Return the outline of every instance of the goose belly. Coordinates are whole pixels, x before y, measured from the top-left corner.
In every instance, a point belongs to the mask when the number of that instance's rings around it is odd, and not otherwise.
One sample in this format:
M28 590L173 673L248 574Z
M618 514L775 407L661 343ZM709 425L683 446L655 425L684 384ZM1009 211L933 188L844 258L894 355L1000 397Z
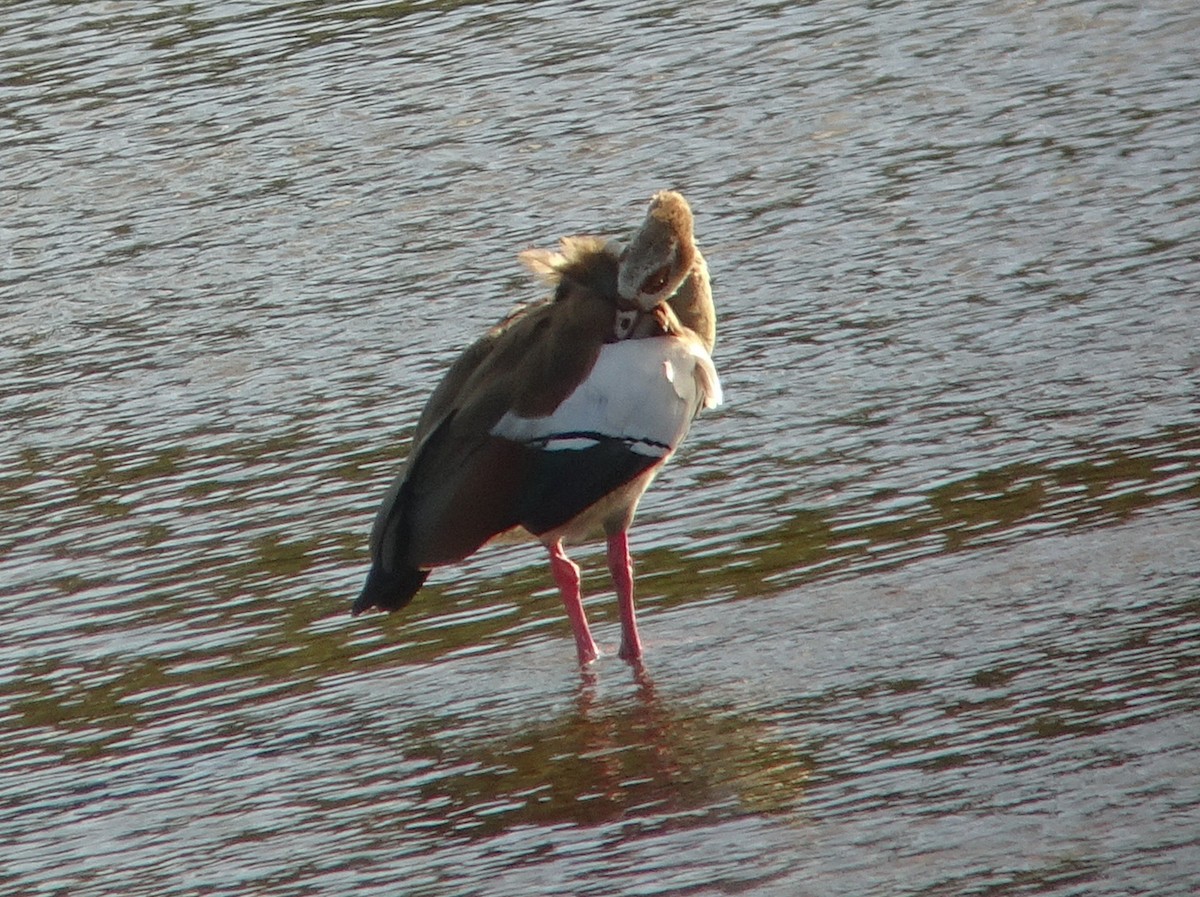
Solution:
M510 411L491 429L492 435L521 444L528 452L517 514L522 525L536 536L559 529L600 504L608 517L629 516L656 469L668 459L685 436L698 409L720 402L720 388L711 361L701 346L671 336L604 344L589 374L549 416L525 418Z

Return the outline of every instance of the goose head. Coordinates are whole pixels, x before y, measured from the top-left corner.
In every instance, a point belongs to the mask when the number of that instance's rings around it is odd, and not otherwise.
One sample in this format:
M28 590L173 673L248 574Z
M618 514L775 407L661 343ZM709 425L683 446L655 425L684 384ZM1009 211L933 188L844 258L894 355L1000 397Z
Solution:
M625 247L620 257L617 288L621 300L649 312L673 296L692 271L697 253L694 241L692 211L683 196L675 191L661 191L653 197L644 222Z

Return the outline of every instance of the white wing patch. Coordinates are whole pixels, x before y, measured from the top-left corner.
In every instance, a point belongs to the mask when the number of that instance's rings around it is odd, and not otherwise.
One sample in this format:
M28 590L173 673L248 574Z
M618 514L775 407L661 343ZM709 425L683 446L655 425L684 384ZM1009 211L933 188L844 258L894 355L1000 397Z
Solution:
M596 437L627 439L632 450L649 455L667 455L679 445L700 407L713 408L723 400L719 380L711 359L700 345L669 336L604 344L588 377L547 417L525 418L508 411L491 430L492 434L523 443L536 443L548 450L583 448Z

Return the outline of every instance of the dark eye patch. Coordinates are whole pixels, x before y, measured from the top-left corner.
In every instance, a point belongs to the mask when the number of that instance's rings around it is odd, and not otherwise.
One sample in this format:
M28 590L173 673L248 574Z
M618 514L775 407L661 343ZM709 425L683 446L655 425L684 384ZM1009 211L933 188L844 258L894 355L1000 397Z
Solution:
M644 294L656 294L664 288L669 278L672 267L668 264L659 268L645 279L641 285L640 292Z

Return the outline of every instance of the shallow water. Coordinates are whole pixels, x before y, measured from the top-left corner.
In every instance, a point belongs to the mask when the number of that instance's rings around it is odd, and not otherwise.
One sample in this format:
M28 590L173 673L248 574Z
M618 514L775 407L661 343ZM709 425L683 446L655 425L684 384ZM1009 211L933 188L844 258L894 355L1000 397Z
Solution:
M1155 4L715 4L675 7L651 3L25 4L0 8L0 194L0 886L12 894L1190 894L1200 887L1200 520L1199 103L1194 72L1200 20L1188 2ZM442 572L403 616L349 619L374 506L401 459L420 404L454 353L515 302L537 295L513 255L571 232L625 232L661 186L679 187L693 200L722 318L716 354L728 404L706 416L645 500L633 536L648 664L638 673L610 655L582 674L540 550L501 546ZM616 642L615 611L596 546L577 546L602 647Z

